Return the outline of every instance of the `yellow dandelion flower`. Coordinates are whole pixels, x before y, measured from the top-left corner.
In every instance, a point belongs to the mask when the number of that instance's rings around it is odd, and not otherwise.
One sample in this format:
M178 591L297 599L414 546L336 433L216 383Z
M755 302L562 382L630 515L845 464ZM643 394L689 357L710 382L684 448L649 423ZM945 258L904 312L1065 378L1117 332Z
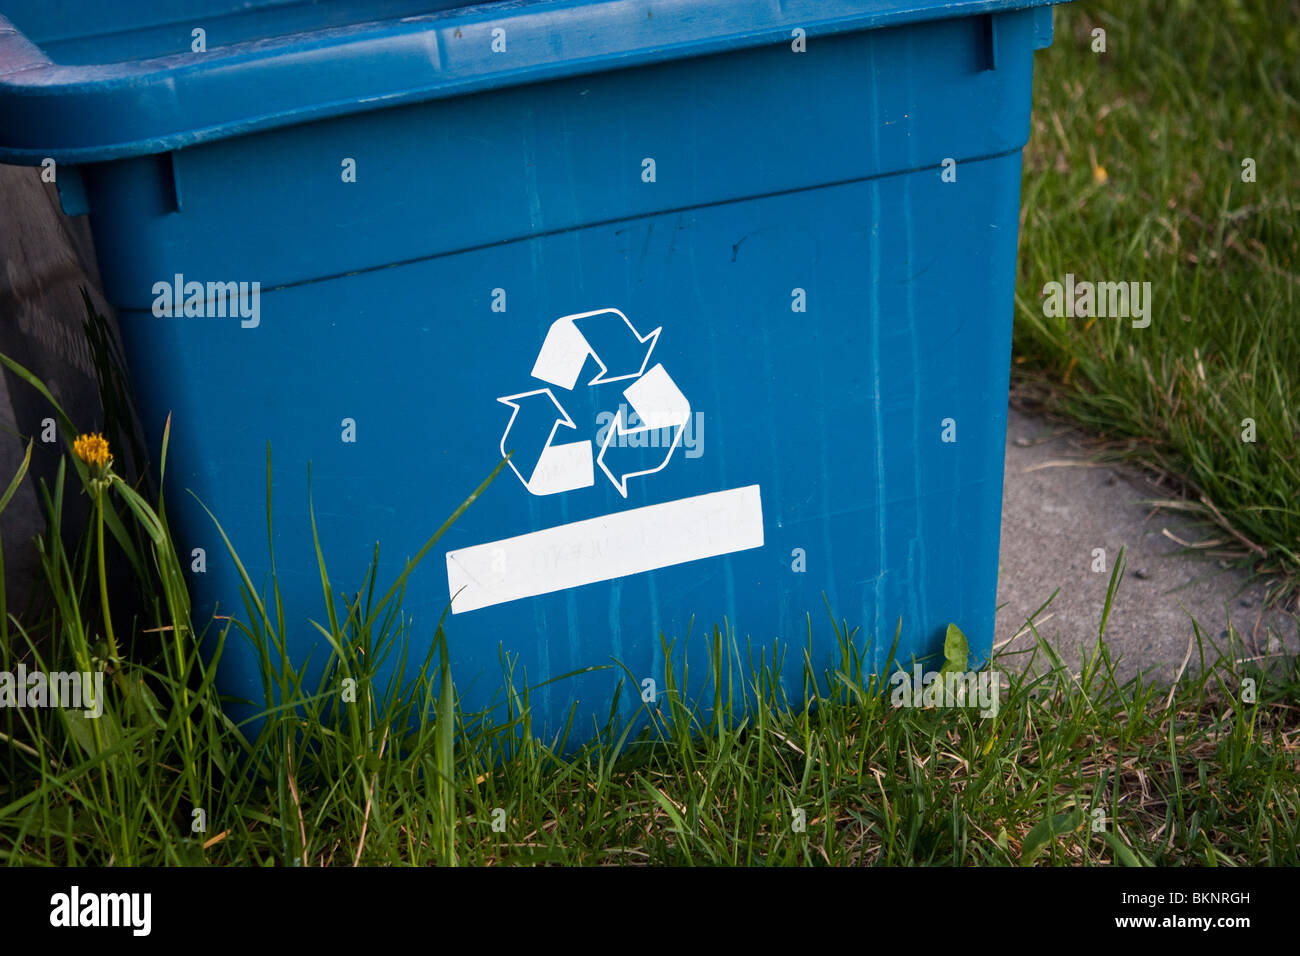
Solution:
M101 469L106 467L111 459L108 442L98 433L80 435L74 442L74 452L86 463Z

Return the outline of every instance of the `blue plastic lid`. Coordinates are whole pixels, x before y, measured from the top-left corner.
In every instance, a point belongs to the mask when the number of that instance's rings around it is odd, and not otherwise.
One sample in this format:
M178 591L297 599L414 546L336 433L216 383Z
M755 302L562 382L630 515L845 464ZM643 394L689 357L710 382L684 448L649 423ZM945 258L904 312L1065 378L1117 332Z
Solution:
M804 28L811 43L818 35L1047 5L1054 0L659 0L507 0L467 6L454 0L329 0L309 4L290 0L114 0L0 0L0 162L38 164L47 156L61 162L84 163L166 151L199 142L349 113L512 85L780 42L789 43L793 29Z

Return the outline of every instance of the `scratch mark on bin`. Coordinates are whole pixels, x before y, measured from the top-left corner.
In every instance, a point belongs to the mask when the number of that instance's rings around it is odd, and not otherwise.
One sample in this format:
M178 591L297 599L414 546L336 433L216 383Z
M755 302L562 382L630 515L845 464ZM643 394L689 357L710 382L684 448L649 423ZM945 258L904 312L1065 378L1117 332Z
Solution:
M570 589L565 592L565 607L568 620L568 658L564 671L569 672L583 666L590 662L583 660L579 624L580 615L576 595L574 589Z
M870 307L870 355L872 399L873 433L875 444L875 484L877 496L877 557L880 574L874 582L873 591L872 631L878 641L881 637L882 591L882 577L887 567L886 536L887 519L882 504L887 498L885 481L883 419L882 414L880 336L881 315L879 290L880 284L880 239L877 235L870 244L870 268L871 284ZM872 223L879 223L881 214L881 199L878 179L870 183ZM879 86L874 81L871 85L872 115L879 115ZM869 47L870 76L876 77L875 46L873 41ZM880 154L879 128L873 128L873 147L876 155Z
M732 556L723 556L725 612L732 625L736 623L735 583L734 566ZM710 358L710 376L714 410L724 408L720 384L728 379L718 364L719 348L712 347L707 350ZM717 432L713 448L717 459L717 474L723 488L727 486L725 449L727 442L723 432ZM692 293L695 301L702 301L695 257L689 257L688 264L690 271ZM710 339L716 340L718 335L717 323L708 323ZM714 428L723 428L724 416L717 416L718 424Z
M768 500L774 522L779 531L784 526L784 497L779 468L772 468L772 492ZM769 331L766 323L760 323L761 359L766 383L776 381ZM778 586L778 633L786 636L789 617L790 588ZM766 388L761 391L765 398L768 418L771 422L780 420L775 407L776 389ZM769 454L773 463L781 460L780 450L778 446L778 433L776 429L768 429Z
M616 578L611 581L608 624L611 637L611 656L618 661L625 661L623 650L621 603L623 584L622 578ZM624 712L627 710L625 699Z
M555 686L549 683L552 672L550 660L551 644L549 637L551 632L546 608L549 602L544 598L535 598L530 601L533 607L533 614L538 641L536 647L537 677L538 690L542 696L541 705L544 713L553 713L552 704L552 692ZM543 516L537 500L529 495L528 510L528 527L535 528L543 527Z
M638 263L638 267L644 263L649 253L652 238L654 229L654 220L650 219L647 224Z
M922 398L920 375L912 374L912 465L915 524L912 542L913 551L909 555L909 571L908 591L912 598L915 627L920 627L929 616L929 604L926 589L926 550L923 544L927 539L924 528L925 508L922 502L920 455L922 423ZM910 281L905 290L907 325L909 336L911 369L920 369L919 334L915 304L915 285ZM910 199L910 177L902 177L905 213L903 220L908 263L914 262L916 251ZM912 84L917 71L912 68L914 36L909 32L905 43L904 54L908 67L904 72L908 102L912 102ZM909 139L907 144L909 165L914 165L917 160L915 142ZM927 272L937 259L937 255L915 275L914 279Z

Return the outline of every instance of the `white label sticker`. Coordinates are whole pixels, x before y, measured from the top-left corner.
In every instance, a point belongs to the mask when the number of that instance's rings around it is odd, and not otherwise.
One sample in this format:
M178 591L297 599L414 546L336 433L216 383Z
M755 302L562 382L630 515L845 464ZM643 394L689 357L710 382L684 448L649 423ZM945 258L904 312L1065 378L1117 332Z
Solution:
M454 614L589 584L763 546L764 538L759 485L754 485L627 510L446 553L449 591Z

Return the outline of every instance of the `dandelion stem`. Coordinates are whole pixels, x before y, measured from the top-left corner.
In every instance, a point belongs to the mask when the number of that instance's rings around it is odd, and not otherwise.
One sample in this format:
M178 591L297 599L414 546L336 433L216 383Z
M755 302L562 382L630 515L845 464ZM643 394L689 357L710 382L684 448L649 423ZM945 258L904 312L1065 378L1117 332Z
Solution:
M120 660L111 621L105 560L103 511L104 505L104 491L101 487L96 496L97 534L97 555L101 602L105 631L110 657L115 668L120 667Z

